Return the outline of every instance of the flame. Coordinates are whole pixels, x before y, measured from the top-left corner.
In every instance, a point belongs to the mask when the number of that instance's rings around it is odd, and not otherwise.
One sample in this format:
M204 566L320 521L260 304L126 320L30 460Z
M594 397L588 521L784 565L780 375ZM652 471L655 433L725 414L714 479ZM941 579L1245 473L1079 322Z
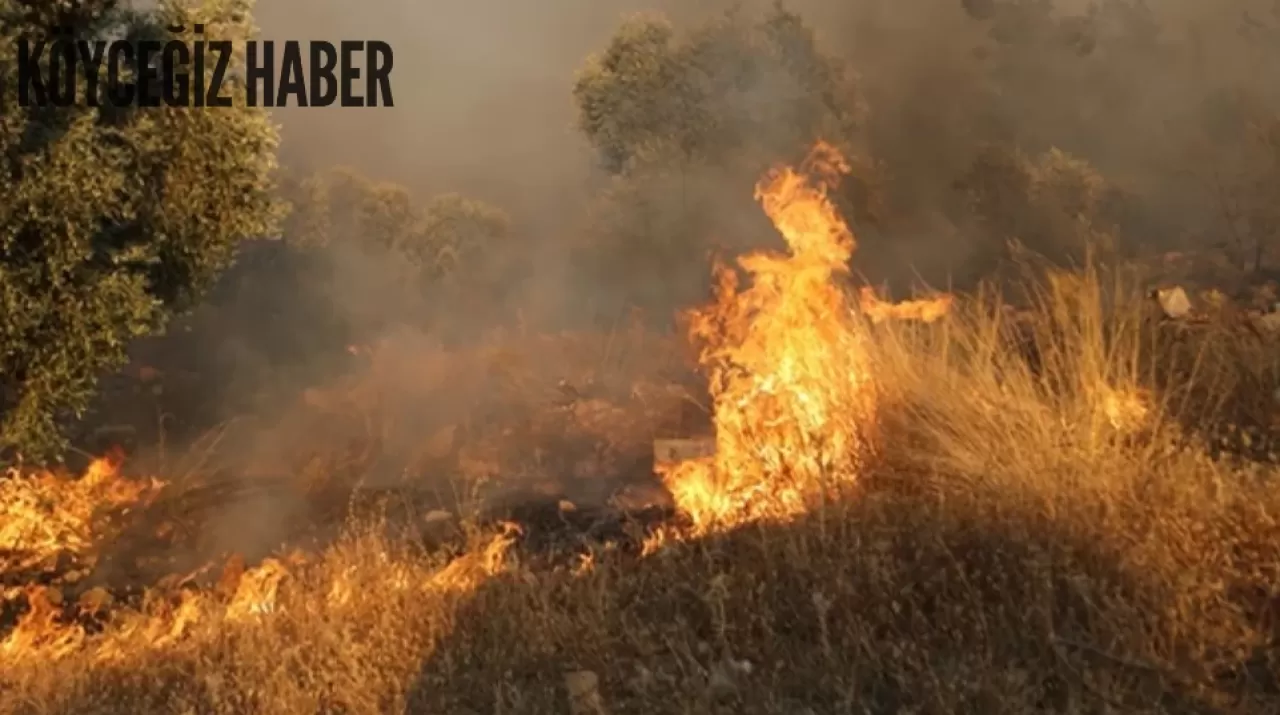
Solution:
M124 453L117 447L91 463L79 479L48 471L28 475L13 469L0 480L0 572L24 574L48 580L71 581L95 564L94 548L108 529L107 514L148 503L165 485L157 480L132 480L121 475ZM92 597L77 604L67 603L60 588L42 585L16 588L3 593L4 601L25 601L27 609L0 642L0 661L34 656L55 660L81 649L87 637L83 627L67 619L97 610ZM67 559L79 568L67 571Z
M738 272L717 264L718 291L713 304L688 313L690 338L701 347L700 362L710 375L716 442L715 455L658 468L677 505L692 518L696 533L759 518L787 518L805 510L813 499L827 497L856 481L874 447L877 392L869 354L869 335L859 315L876 324L887 319L932 322L949 313L952 296L897 304L882 302L869 287L862 290L856 303L842 286L857 240L827 194L851 166L835 147L819 141L799 168L781 167L768 172L755 186L755 197L788 245L788 253L757 252L738 259L738 266L751 278L751 286L740 290ZM645 550L660 549L660 535Z
M226 618L231 621L244 621L275 612L281 582L290 574L284 563L277 559L266 559L260 566L244 572L240 578L235 592L225 611Z
M863 287L860 292L860 310L874 323L880 323L889 320L916 320L926 323L933 323L949 314L954 296L945 295L934 298L891 303L881 300L870 287Z
M870 446L876 399L864 333L857 326L855 307L835 279L846 274L856 240L826 193L850 167L835 148L820 142L798 170L786 166L770 172L756 185L755 196L790 247L789 254L759 252L740 258L737 265L752 278L752 286L739 290L737 272L717 265L719 289L714 304L688 313L691 338L701 345L700 362L710 372L717 451L713 457L682 462L664 470L663 477L677 503L700 529L757 516L787 516L803 510L809 497L855 479Z
M857 483L874 452L880 391L874 376L870 325L888 320L936 321L950 310L951 296L902 304L883 303L870 289L853 294L845 286L857 240L827 194L851 166L834 147L820 142L798 168L780 167L766 174L755 187L755 197L788 245L787 252L758 252L739 258L736 267L716 265L716 300L687 313L689 336L710 379L715 435L714 454L659 468L678 507L690 517L693 528L662 531L645 545L646 554L659 550L666 542L758 519L787 519ZM294 556L266 560L252 569L235 556L225 564L217 588L198 591L171 588L195 579L190 575L150 588L141 607L111 603L111 594L86 591L72 604L57 587L24 586L0 595L25 601L26 610L0 638L0 665L53 661L79 652L94 662L122 663L144 652L217 635L222 628L274 625L273 613L356 608L369 587L368 554L347 555L329 562L349 566L304 571L305 559ZM120 475L121 455L117 451L95 461L78 480L49 473L0 479L0 568L7 571L40 567L51 574L68 551L86 567L92 567L95 546L111 523L102 516L145 503L160 492L163 482L127 479ZM425 576L422 568L378 560L377 587L387 592L418 591L422 597L460 598L503 569L520 527L510 524L504 534L474 543L460 556ZM462 449L463 468L496 473L502 468L490 456ZM316 598L304 591L318 573L325 579ZM102 616L101 628L85 631L88 615ZM321 393L307 395L318 406L329 405ZM594 562L583 560L576 571L589 572ZM1130 413L1114 398L1115 414ZM333 407L350 409L348 402L334 402Z
M60 621L63 611L63 595L55 587L35 586L25 589L29 610L19 618L16 624L0 645L0 662L19 656L27 657L34 652L45 658L60 658L77 651L83 644L86 635L81 627L64 627Z
M1095 388L1095 398L1100 412L1114 430L1122 434L1131 434L1139 431L1150 424L1152 410L1149 396L1136 389L1117 389L1105 384Z
M0 569L9 572L51 567L61 554L71 554L83 560L92 558L91 550L105 527L101 518L112 511L142 504L157 495L165 484L156 480L130 480L119 474L124 455L118 448L92 462L83 475L77 479L47 471L32 475L12 471L0 479Z

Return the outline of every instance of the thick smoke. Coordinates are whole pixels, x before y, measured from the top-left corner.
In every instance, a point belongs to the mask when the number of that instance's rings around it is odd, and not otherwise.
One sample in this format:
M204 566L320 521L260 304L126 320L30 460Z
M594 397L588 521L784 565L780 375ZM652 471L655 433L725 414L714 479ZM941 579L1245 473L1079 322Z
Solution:
M1144 197L1144 209L1168 243L1212 231L1216 213L1208 204L1208 171L1196 149L1213 153L1213 141L1200 124L1210 100L1224 104L1243 89L1272 106L1280 87L1280 43L1265 41L1266 32L1280 38L1280 26L1269 0L1230 0L1218 3L1057 0L1054 26L1035 21L1040 2L1001 0L872 0L857 3L793 0L787 3L815 29L824 50L846 59L857 73L872 115L863 142L883 165L896 219L891 226L859 226L867 262L859 266L874 281L916 272L943 283L964 266L971 230L954 225L959 196L953 185L987 142L1009 142L1034 156L1055 146L1086 160L1122 189ZM624 17L637 12L659 11L684 26L738 4L754 12L770 2L667 2L558 0L534 4L503 1L424 5L384 1L361 4L264 0L257 11L266 38L377 38L397 48L394 110L282 109L285 163L306 168L348 163L372 176L402 183L423 196L454 190L508 210L521 240L538 243L533 270L541 277L529 298L566 291L563 246L589 228L582 211L602 182L591 152L576 127L570 90L586 55L603 48ZM548 305L583 304L598 296L570 295L546 301Z
M1270 0L1099 0L1059 0L1048 19L1036 0L792 0L786 4L814 28L823 51L847 60L868 113L857 143L884 203L878 218L855 217L855 271L900 290L919 279L938 287L964 283L991 266L987 256L1031 225L1052 233L1095 213L1118 225L1129 250L1155 251L1263 241L1275 230L1246 198L1265 194L1272 156L1248 134L1254 118L1274 120L1280 107L1280 16ZM660 11L681 29L740 4L747 13L768 9L769 1L473 0L456 3L260 0L256 15L265 39L382 39L395 47L394 109L289 108L275 112L283 131L282 162L295 173L348 164L371 178L399 183L423 200L451 191L498 206L510 216L510 241L524 276L518 288L496 295L447 295L420 308L453 337L484 336L499 322L509 329L559 326L618 301L608 279L586 280L571 267L572 246L596 240L591 208L609 180L576 124L573 82L587 55L603 49L626 16ZM300 388L323 377L315 367L356 327L418 310L392 287L397 260L350 256L297 279L299 295L325 294L327 302L263 316L253 290L243 289L217 328L208 328L197 352L231 377L212 386L228 417L267 384ZM705 229L735 249L774 240L751 200L750 175L726 182ZM404 389L402 405L385 406L423 435L475 400L475 395ZM974 177L997 187L983 197L990 205L1004 191L1056 201L1051 215L1004 223L974 211ZM263 355L262 338L281 332L281 326L319 336L288 359ZM700 254L664 273L692 283L691 291L656 285L655 290L696 296L706 278ZM1113 211L1069 161L1046 153L1055 148L1087 163L1123 206ZM276 449L280 432L256 433L254 453ZM552 380L560 366L551 362L533 371ZM408 351L423 350L421 336L405 342ZM1111 230L1094 216L1089 231ZM795 88L778 84L780 99ZM281 398L286 415L295 403Z
M1131 247L1160 250L1234 242L1245 253L1271 231L1268 213L1245 204L1266 193L1274 151L1250 135L1252 119L1274 119L1280 98L1280 18L1270 0L1168 1L1001 0L792 0L786 4L815 29L821 49L848 62L868 115L854 140L876 175L860 177L878 186L883 217L853 216L860 243L854 267L872 283L890 282L897 291L920 278L935 286L963 285L990 267L988 259L1009 237L1027 241L1027 225L1071 224L1082 200L1059 164L1043 163L1045 153L1056 147L1092 166L1124 208L1107 214ZM343 255L322 271L278 279L273 312L264 312L261 285L228 289L238 307L205 321L218 324L214 348L201 349L203 359L223 363L244 383L244 372L264 372L277 358L262 354L261 336L313 332L340 342L355 327L375 325L420 309L452 335L481 335L496 322L562 324L590 313L607 326L621 318L625 304L612 276L595 277L572 264L574 247L601 242L596 202L609 182L576 122L572 86L588 55L603 49L624 19L638 12L661 12L683 30L739 4L747 15L767 8L770 0L691 2L629 0L439 3L260 0L256 14L264 39L379 39L395 47L394 109L290 108L275 111L283 132L282 163L294 173L348 164L371 178L403 185L421 202L447 191L490 203L509 215L511 230L499 260L519 267L519 280L492 282L472 295L440 294L416 303L394 288L397 258ZM697 230L732 251L775 239L750 199L751 175L694 174L710 208ZM1060 193L1055 219L994 221L973 209L974 193L958 184L998 169L1008 173L987 192ZM700 247L656 274L650 294L670 294L673 309L697 297L707 277ZM757 89L752 106L767 104L769 90L784 98L796 88L780 81ZM645 198L674 206L687 192L675 185ZM294 352L322 352L320 339ZM297 293L296 307L280 294Z

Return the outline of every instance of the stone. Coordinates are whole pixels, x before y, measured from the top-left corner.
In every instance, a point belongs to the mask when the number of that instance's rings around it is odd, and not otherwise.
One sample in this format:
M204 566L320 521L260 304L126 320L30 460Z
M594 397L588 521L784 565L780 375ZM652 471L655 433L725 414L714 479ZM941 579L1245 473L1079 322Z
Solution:
M1170 288L1156 290L1156 297L1162 311L1167 317L1175 319L1183 318L1191 312L1192 306L1189 298L1181 287L1177 286Z

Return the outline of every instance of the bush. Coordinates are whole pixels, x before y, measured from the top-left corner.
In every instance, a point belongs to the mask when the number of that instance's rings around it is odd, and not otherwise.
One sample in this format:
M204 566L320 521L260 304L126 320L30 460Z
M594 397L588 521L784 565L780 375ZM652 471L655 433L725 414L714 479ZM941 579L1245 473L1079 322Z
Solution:
M971 269L966 279L984 275L1002 260L1013 258L1008 251L1010 245L1021 246L1054 263L1081 263L1088 253L1098 251L1111 256L1120 248L1117 242L1125 198L1091 165L1058 149L1052 149L1035 158L996 144L980 152L967 173L956 184L965 196L978 232L987 237L970 260Z

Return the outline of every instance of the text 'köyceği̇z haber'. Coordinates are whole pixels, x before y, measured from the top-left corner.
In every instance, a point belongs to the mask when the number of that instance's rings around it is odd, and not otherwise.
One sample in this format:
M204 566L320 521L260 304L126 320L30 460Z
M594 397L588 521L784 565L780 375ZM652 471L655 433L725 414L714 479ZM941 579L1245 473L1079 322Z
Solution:
M244 84L245 103L254 107L328 107L394 107L390 81L394 53L388 43L379 41L290 41L252 40L244 42L243 63L232 68L236 42L221 40L92 40L75 38L68 32L37 40L19 39L19 103L23 106L71 106L82 101L92 106L231 107L234 101L224 85L230 77ZM200 36L205 28L197 23L193 31ZM168 30L176 35L185 28L172 26Z

